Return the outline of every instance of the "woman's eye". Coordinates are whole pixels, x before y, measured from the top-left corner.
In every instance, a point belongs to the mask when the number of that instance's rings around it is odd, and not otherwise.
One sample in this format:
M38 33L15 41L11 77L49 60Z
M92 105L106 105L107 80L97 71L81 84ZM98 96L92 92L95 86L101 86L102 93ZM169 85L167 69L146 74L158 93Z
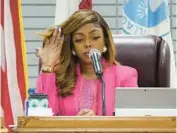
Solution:
M100 36L95 36L97 37L93 37L93 40L96 40L100 38Z
M73 42L82 42L83 39L77 39Z

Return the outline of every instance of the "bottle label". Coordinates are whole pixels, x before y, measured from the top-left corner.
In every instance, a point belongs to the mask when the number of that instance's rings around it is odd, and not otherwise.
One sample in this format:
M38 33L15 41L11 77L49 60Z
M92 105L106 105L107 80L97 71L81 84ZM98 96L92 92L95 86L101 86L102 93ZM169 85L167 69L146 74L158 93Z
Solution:
M29 104L29 108L34 108L39 107L48 108L48 98L46 94L40 94L36 93L38 94L31 94L28 99Z

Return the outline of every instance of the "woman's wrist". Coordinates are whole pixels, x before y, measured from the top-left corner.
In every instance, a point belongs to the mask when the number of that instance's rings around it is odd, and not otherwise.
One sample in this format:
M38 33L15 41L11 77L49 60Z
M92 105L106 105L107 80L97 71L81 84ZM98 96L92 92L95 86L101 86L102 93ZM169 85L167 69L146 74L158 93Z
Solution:
M53 67L48 65L44 65L46 66L42 65L41 70L42 72L47 73L53 73L54 71L53 72Z

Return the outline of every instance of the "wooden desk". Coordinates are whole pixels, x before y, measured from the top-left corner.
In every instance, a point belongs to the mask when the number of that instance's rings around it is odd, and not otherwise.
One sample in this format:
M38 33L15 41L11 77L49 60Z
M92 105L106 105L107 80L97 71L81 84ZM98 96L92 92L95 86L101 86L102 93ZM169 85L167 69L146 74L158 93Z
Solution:
M1 123L0 121L1 130L0 128L0 133L8 133L8 129L4 127L4 118L2 117L0 117L1 121L0 119Z
M101 117L97 116L93 117L69 117L59 116L57 117L19 117L18 119L18 123L17 127L13 129L13 133L34 133L38 132L63 133L72 133L76 132L78 133L87 132L98 133L96 132L103 133L134 133L148 133L175 133L176 131L176 118L174 117Z
M8 133L8 129L4 128L1 128L0 131L0 133Z

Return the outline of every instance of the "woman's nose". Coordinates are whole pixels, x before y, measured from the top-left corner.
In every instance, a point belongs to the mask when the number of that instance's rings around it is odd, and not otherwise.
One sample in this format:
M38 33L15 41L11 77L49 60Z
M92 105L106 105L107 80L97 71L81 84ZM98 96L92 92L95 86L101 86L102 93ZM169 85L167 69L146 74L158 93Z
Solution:
M85 47L90 48L91 46L91 42L90 41L86 41L85 43Z

